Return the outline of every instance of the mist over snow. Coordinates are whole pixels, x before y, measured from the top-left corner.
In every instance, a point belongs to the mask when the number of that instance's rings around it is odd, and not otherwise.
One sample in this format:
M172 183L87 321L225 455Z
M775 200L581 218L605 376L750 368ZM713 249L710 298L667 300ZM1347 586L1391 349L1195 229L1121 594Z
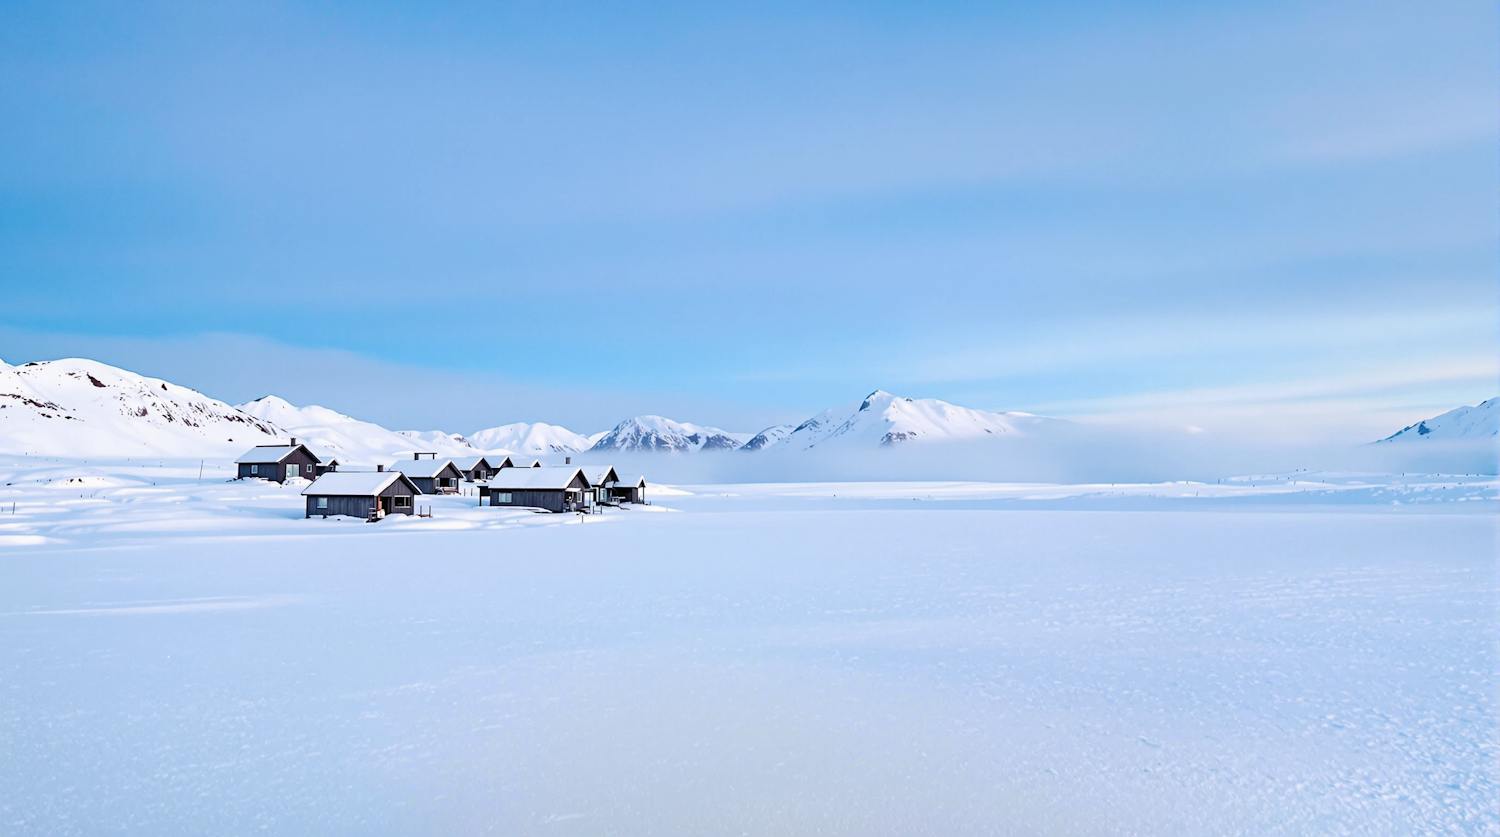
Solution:
M365 465L424 451L455 458L484 453L518 454L558 463L567 455L579 463L606 464L659 481L696 483L819 480L944 479L1069 482L1142 481L1219 478L1238 474L1318 469L1406 472L1495 473L1498 399L1456 409L1406 428L1377 444L1308 445L1255 442L1208 433L1127 430L1014 412L986 412L931 399L908 398L879 390L795 424L775 426L751 435L650 415L628 418L609 430L587 435L548 423L510 423L463 435L445 430L393 430L319 406L299 407L273 395L233 407L186 388L89 360L71 359L0 367L0 453L106 457L146 456L229 458L252 446L298 438L322 457Z

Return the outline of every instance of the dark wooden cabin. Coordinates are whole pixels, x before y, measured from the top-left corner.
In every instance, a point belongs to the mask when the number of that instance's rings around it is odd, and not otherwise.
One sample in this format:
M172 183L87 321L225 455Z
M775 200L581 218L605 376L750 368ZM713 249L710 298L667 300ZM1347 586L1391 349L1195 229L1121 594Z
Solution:
M420 493L414 482L398 471L374 472L330 472L320 477L300 492L306 497L306 517L341 515L371 520L390 514L413 515L414 497Z
M423 494L458 493L459 482L464 479L464 475L451 459L419 458L414 459L399 461L393 464L389 470L400 471L408 477Z
M490 456L480 456L467 458L453 461L455 465L463 475L464 479L473 482L481 482L487 480L502 468L515 466L509 456L494 457Z
M488 491L489 505L518 508L534 508L553 512L586 511L590 508L592 488L582 469L577 467L557 468L508 468L500 470L489 482Z
M257 446L236 460L239 479L256 478L281 483L291 477L314 478L317 474L316 468L322 461L304 445L298 444L294 437L289 445Z
M314 466L316 476L321 476L327 473L336 472L340 464L337 459L331 459L326 462L322 462Z
M646 482L643 476L635 475L620 475L615 484L608 487L608 493L611 500L615 502L626 502L634 504L644 504L646 500Z

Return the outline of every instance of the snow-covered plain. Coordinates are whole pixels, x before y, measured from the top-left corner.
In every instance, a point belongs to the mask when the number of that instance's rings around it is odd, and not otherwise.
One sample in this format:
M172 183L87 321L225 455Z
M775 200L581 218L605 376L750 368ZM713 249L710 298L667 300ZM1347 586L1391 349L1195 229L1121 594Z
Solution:
M1082 486L904 482L653 487L652 505L585 518L480 508L472 496L423 498L435 516L374 523L302 518L297 487L226 482L227 466L176 461L84 462L0 458L0 832L11 834L1141 834L1500 834L1495 477L1280 474L1211 483Z

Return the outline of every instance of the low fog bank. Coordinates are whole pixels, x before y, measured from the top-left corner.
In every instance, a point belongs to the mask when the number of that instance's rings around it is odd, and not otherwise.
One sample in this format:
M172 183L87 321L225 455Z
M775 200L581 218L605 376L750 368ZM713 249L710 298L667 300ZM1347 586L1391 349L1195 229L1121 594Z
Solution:
M1062 436L999 439L867 449L733 451L690 454L588 452L574 456L574 463L609 463L619 472L644 474L650 481L685 484L899 480L942 480L1072 483L1203 481L1251 474L1292 472L1297 470L1405 473L1497 474L1497 448L1493 441L1375 444L1354 447L1338 446L1271 445L1202 436L1139 434L1079 427Z

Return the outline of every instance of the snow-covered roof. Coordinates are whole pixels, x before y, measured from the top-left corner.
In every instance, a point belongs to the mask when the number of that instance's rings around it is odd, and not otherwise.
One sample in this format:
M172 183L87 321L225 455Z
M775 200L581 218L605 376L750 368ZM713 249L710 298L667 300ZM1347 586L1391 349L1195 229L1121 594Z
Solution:
M611 466L606 465L604 466L584 466L583 471L591 486L601 486L607 483L618 481L618 476Z
M389 469L405 473L408 477L431 478L439 476L443 470L453 465L453 461L448 459L415 459L398 461L391 465Z
M570 487L576 478L582 477L586 483L587 478L579 467L543 467L541 468L508 468L500 470L487 482L491 491L525 490L530 489L549 489L556 490Z
M316 463L322 461L301 443L293 445L257 446L235 460L236 464L277 464L299 448L306 450Z
M482 463L491 468L497 467L497 463L493 461L487 456L473 456L452 460L456 467L463 471L470 471L478 467Z
M404 481L414 493L416 489L400 471L385 471L383 472L329 472L319 477L301 491L302 495L343 496L374 496L389 488L395 481Z
M633 474L617 474L617 485L621 487L643 487L647 484L643 475Z

